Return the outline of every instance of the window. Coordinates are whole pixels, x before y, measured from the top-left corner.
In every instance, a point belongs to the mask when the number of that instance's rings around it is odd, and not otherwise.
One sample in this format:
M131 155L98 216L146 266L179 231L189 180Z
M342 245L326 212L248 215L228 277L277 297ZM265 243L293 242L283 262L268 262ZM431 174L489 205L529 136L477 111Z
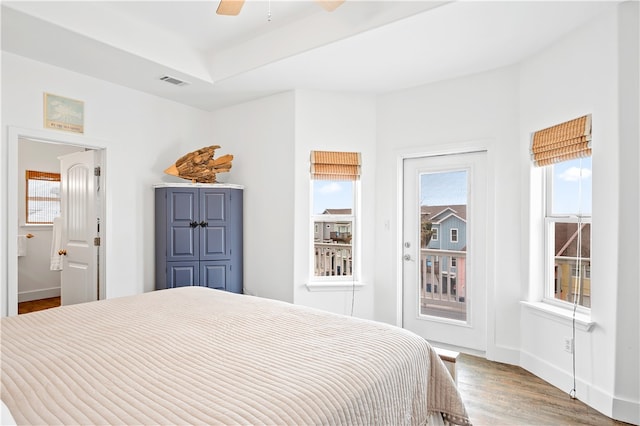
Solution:
M432 234L431 241L437 241L438 239L438 229L437 227L433 227L431 231L432 231Z
M54 218L59 216L61 204L60 197L60 173L55 173L27 170L26 175L26 224L52 224Z
M457 243L458 241L458 229L456 228L452 228L450 231L450 242L453 243Z
M356 274L356 264L355 260L357 251L356 243L358 204L360 157L359 153L348 153L313 151L311 157L311 184L312 206L311 223L314 230L314 236L312 246L312 279L335 280L353 280Z
M577 304L586 308L591 306L590 290L591 286L590 272L591 266L590 250L591 246L591 158L582 158L558 163L547 167L545 172L546 186L546 214L545 221L546 233L546 261L548 274L545 295L547 299Z
M457 258L453 257L451 259L451 267L454 268L457 266Z
M591 308L591 216L592 206L591 115L587 115L537 132L532 135L531 153L534 165L545 167L545 219L545 281L544 298L547 302L563 304L574 304L583 308Z

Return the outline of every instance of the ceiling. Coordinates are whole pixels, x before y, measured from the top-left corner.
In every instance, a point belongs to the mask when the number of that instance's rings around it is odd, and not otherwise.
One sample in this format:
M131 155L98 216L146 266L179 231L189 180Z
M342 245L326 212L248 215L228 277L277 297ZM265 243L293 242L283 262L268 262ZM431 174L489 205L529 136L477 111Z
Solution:
M479 72L515 63L549 45L568 32L615 5L613 1L454 1L376 1L348 0L333 12L326 12L312 0L285 1L247 0L239 16L216 16L217 0L201 1L114 1L100 2L78 1L2 1L2 50L61 67L206 110L211 110L287 90L308 89L379 94ZM177 87L159 79L165 74L190 83Z

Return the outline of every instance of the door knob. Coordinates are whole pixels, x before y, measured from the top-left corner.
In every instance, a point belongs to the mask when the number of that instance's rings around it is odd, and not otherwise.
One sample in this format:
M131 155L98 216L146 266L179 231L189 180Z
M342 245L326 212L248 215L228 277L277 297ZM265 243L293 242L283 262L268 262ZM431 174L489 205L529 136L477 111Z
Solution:
M67 255L67 251L64 249L60 249L58 252L59 255L65 255L65 256Z
M411 261L412 259L410 254L405 254L403 257L404 260L407 261Z

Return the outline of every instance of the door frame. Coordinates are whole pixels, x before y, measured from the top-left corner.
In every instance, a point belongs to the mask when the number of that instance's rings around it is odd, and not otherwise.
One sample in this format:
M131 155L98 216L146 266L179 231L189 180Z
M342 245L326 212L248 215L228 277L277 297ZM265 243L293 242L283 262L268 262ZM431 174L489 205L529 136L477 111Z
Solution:
M494 239L495 231L495 200L494 169L495 165L491 140L474 140L442 144L437 144L396 152L396 186L397 190L396 205L396 234L394 252L396 260L396 326L403 327L404 306L403 257L403 233L404 225L403 221L404 205L404 166L405 160L417 158L464 154L479 152L486 152L486 171L487 185L486 192L487 212L487 236L486 283L485 287L486 297L486 355L488 359L496 352L495 339L494 287L496 264ZM471 353L467 348L452 348Z
M108 179L106 171L107 157L106 142L79 135L48 130L29 129L12 126L8 126L7 145L7 206L22 205L22 201L18 199L18 183L21 178L18 174L18 148L20 139L28 139L46 143L72 145L102 151L101 158L101 180L102 202L100 207L102 244L99 249L100 260L99 267L99 277L101 284L99 299L106 298L106 248L104 236L109 228L109 223L106 213L106 207L109 203L107 188ZM19 217L17 209L7 208L7 279L5 310L7 316L17 315L18 295L18 269L17 246L17 235L19 223Z

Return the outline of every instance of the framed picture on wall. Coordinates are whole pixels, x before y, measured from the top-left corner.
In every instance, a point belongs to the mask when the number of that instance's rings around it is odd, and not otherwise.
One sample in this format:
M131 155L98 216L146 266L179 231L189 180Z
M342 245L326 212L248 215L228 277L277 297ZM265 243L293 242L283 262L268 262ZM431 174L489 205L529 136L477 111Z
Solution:
M48 129L54 129L77 133L84 133L84 102L48 93L44 93L44 127Z

